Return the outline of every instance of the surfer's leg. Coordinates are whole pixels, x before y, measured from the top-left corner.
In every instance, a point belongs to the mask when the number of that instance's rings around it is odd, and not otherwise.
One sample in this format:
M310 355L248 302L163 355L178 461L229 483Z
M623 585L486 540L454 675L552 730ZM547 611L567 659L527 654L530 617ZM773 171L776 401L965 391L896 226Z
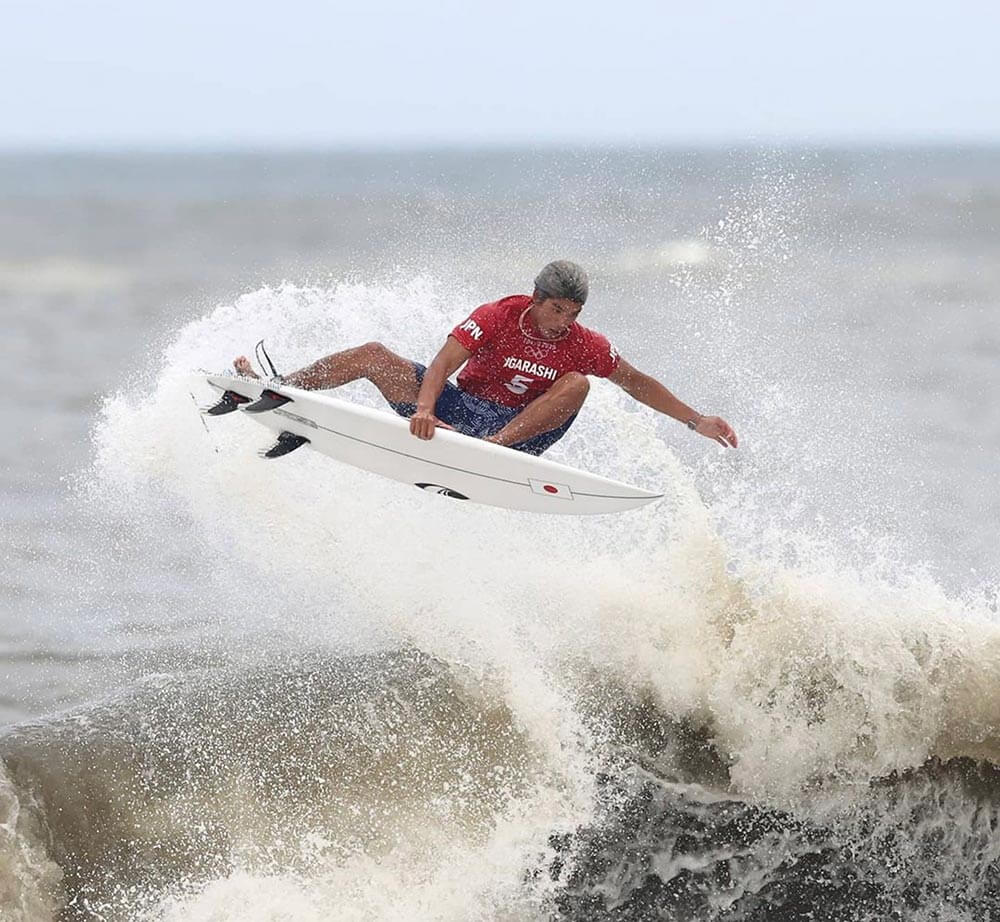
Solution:
M483 430L478 405L469 406L469 396L464 394L451 381L446 381L441 393L436 402L434 411L439 420L459 432L477 437L500 428L501 423ZM408 419L416 413L416 396L405 401L388 400L388 403L397 414ZM423 382L427 367L419 363L413 363L414 374L419 388ZM488 402L473 398L473 403L494 406Z
M415 402L419 391L419 385L412 361L398 356L378 341L369 343L326 356L303 368L283 376L284 383L309 390L332 389L361 378L366 378L374 383L386 399L391 402ZM234 367L240 374L256 377L247 358L242 356L234 360Z
M578 412L584 402L589 391L589 383L586 376L577 372L571 372L561 377L543 394L530 403L502 429L485 439L504 446L512 446L526 441L540 434L559 428Z
M550 448L564 436L577 418L576 413L559 427L547 431L523 441L512 444L509 448L535 456L540 456Z

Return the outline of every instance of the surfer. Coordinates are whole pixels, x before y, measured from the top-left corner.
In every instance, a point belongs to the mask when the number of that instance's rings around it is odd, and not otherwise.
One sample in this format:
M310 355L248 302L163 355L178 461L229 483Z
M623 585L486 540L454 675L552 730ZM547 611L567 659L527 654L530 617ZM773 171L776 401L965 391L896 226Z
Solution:
M588 375L608 378L638 401L687 425L692 431L733 449L738 445L737 434L723 418L699 413L673 395L663 384L626 362L604 336L576 322L588 295L588 274L575 263L559 260L546 265L536 277L532 296L514 295L480 306L454 328L428 367L398 355L376 341L329 355L280 379L282 383L305 389L329 390L363 377L373 382L397 414L410 419L411 434L430 440L436 427L448 428L538 456L564 435L574 421L589 392ZM244 409L251 412L273 409L289 399L266 389L259 400ZM232 364L240 375L257 378L248 358L240 355ZM461 367L456 386L447 379Z

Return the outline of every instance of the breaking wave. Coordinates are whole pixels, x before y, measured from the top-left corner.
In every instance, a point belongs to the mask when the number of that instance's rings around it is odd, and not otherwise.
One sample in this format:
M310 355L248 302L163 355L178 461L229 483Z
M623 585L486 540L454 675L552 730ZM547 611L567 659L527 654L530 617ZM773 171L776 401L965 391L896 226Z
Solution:
M96 462L80 489L96 520L95 585L116 567L148 567L180 546L199 552L175 572L184 589L146 602L148 624L180 618L186 633L170 637L170 667L146 668L118 694L0 736L0 892L13 920L428 919L883 919L892 908L908 919L981 919L1000 912L1000 631L989 596L956 598L880 546L866 566L844 564L831 537L781 533L754 541L752 552L728 536L659 422L598 381L580 420L551 456L669 493L662 503L613 518L534 517L451 502L301 452L277 464L256 458L268 434L237 415L204 423L193 408L191 370L222 367L263 335L283 369L375 336L416 359L430 355L459 304L477 300L420 277L394 285L284 286L248 294L182 329L104 409L95 433ZM377 406L376 395L359 383L347 394Z

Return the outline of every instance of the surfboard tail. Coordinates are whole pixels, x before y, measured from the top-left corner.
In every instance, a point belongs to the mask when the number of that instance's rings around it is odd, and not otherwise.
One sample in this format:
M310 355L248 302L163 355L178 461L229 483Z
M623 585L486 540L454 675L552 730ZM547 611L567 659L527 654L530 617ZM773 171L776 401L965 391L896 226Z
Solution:
M264 458L271 459L283 456L305 445L311 443L309 439L303 436L287 431L282 431L278 436L277 440L271 448L264 451L260 452L260 456Z
M220 416L236 411L242 405L250 403L250 398L246 397L231 390L226 390L218 402L210 407L201 409L205 415Z
M269 411L286 404L292 402L292 398L286 396L270 389L266 389L262 391L259 399L244 408L246 412L253 413L259 413Z

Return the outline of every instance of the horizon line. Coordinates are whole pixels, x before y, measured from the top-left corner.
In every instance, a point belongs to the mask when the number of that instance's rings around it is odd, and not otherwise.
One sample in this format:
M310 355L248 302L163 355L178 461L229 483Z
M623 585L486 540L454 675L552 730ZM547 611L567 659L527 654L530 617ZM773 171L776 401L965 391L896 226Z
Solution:
M610 140L480 141L438 139L418 140L352 141L314 140L266 142L238 139L233 141L155 140L148 142L101 141L73 142L0 142L0 156L22 155L221 154L374 154L456 152L478 153L529 152L681 152L804 151L850 152L864 150L930 150L989 149L1000 147L1000 136L941 136L829 138L795 138Z

